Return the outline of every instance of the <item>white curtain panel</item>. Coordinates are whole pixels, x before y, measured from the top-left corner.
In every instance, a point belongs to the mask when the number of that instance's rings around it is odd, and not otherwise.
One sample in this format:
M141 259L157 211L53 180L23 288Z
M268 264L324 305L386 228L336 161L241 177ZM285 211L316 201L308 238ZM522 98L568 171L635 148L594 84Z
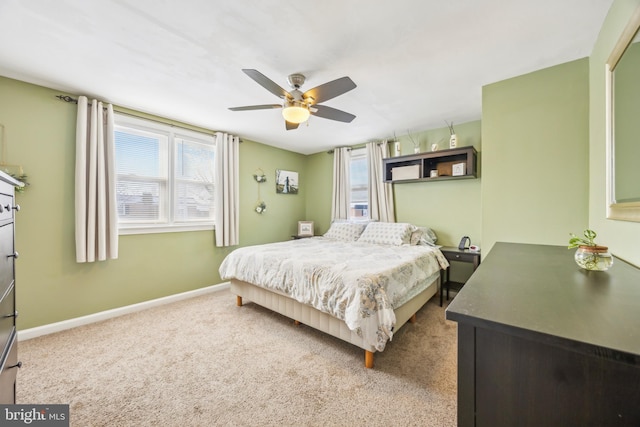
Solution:
M221 247L239 245L239 137L220 132L215 135L216 145L216 155L215 208L215 230L216 246Z
M369 202L369 214L371 219L383 222L395 222L395 214L393 200L393 188L392 184L384 182L383 159L389 157L389 150L387 142L385 141L381 143L371 142L366 144L369 178L368 188Z
M104 107L102 102L93 99L89 108L87 96L79 96L78 103L76 134L75 206L76 244L76 259L78 263L101 261L118 258L118 239L116 195L114 128L113 107L109 103Z
M349 170L349 148L344 147L334 149L333 176L332 205L332 221L336 219L349 219L349 197L350 193Z

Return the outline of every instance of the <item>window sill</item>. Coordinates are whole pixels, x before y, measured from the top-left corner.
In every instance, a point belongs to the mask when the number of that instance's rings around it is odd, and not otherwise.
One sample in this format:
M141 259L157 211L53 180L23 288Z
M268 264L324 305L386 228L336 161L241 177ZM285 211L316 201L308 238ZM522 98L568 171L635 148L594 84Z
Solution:
M214 224L190 224L168 225L133 225L129 224L125 225L119 225L118 234L121 235L149 234L164 233L180 232L205 231L214 230Z

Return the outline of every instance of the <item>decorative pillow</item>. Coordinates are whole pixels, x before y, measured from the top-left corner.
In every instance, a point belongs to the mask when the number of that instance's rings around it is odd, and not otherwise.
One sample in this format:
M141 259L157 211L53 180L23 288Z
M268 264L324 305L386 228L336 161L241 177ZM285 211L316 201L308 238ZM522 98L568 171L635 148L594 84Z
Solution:
M357 241L361 242L388 245L392 245L399 246L405 244L409 244L413 225L406 223L374 222L370 222Z
M333 222L330 227L330 228L324 235L324 237L331 238L336 240L345 241L356 241L360 236L367 225L366 223L340 222Z
M437 236L433 230L427 227L415 227L411 235L410 242L411 245L425 245L434 246L437 240Z

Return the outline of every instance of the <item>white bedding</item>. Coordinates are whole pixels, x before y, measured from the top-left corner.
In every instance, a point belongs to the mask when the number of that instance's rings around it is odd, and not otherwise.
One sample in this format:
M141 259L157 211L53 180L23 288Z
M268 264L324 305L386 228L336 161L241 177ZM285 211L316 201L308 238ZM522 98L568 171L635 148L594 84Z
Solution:
M234 278L285 294L296 300L342 320L376 350L382 351L392 337L395 320L393 309L400 306L425 289L430 283L427 279L449 264L438 249L430 246L395 246L339 241L322 237L314 237L277 243L239 248L227 256L220 267L220 275L225 280Z

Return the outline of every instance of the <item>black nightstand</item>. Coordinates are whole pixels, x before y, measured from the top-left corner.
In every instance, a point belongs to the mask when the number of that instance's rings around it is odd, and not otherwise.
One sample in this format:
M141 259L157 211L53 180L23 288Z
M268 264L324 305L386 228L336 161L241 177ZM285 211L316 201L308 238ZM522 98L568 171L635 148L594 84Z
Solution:
M481 263L481 256L480 252L469 251L468 249L461 250L456 247L441 247L440 250L448 261L468 262L473 264L473 270L475 271ZM443 306L443 291L446 286L446 297L449 301L449 291L452 286L457 290L463 287L464 283L450 281L450 266L447 269L443 271L441 276L440 297L440 306Z

